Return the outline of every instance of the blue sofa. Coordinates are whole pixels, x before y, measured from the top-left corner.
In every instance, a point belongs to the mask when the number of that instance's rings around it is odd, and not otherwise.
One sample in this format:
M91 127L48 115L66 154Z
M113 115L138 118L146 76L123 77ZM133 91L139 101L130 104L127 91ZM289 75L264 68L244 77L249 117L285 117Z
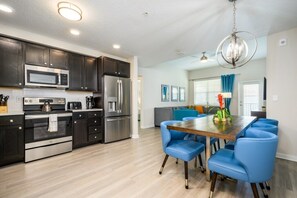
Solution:
M185 117L197 117L199 113L198 112L198 111L191 109L176 109L178 110L173 110L173 120L181 120Z

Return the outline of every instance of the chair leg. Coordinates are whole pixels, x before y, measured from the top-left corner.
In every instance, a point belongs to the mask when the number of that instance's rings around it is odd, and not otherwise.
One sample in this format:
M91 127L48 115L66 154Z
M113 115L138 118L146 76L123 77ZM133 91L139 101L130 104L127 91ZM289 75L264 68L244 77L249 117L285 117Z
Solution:
M163 162L159 172L160 176L161 175L166 163L169 156L169 155L166 154L166 155Z
M259 183L259 185L262 191L265 198L268 198L268 195L266 190L263 184L264 183Z
M213 172L212 179L211 187L210 191L209 198L212 198L215 186L217 177L217 173L215 172Z
M185 188L188 189L189 188L188 185L188 162L186 161L184 161L185 176Z
M219 138L217 142L218 146L218 149L222 148L220 146L220 140Z
M215 143L213 145L215 153L216 151L217 153L217 148Z
M227 143L226 139L225 138L224 140L225 146Z
M251 183L252 190L253 192L254 198L259 198L259 196L257 188L256 183Z
M265 185L267 190L270 190L271 188L268 180L267 182L266 180Z
M197 168L197 157L195 157L194 162L194 167Z
M178 158L176 158L176 164L178 164Z
M206 172L205 171L205 170L203 166L201 154L198 155L199 159L200 167L202 173ZM197 158L196 157L196 159L197 159Z

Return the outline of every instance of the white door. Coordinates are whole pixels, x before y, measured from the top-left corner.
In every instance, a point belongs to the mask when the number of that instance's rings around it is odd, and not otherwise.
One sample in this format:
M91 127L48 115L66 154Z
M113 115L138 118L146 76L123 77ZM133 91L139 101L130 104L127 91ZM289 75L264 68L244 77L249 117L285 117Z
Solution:
M259 81L252 81L248 82L242 82L239 87L239 112L240 110L239 114L243 116L249 116L251 115L251 111L258 111L261 109L262 101L263 90L262 87L263 87L261 82Z

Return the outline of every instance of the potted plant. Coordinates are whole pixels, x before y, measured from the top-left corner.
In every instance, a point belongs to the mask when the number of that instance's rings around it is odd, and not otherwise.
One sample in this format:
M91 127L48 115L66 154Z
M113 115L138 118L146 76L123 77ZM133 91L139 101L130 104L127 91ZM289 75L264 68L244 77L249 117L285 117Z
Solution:
M217 122L224 122L231 121L232 119L232 118L228 109L224 107L223 96L222 94L218 94L218 101L220 106L220 110L219 108L213 118L214 121Z

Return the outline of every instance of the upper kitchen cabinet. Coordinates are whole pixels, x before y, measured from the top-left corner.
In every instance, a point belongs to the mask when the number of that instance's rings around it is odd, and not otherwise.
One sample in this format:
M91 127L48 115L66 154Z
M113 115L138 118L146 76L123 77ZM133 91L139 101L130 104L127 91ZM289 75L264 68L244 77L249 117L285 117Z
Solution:
M129 63L117 60L106 57L101 57L101 61L102 73L104 75L110 75L124 77L130 78L130 65Z
M19 41L3 37L0 37L0 86L5 87L22 87L23 85L23 43Z
M64 51L56 49L52 49L45 46L38 45L26 43L25 58L26 65L27 64L37 65L41 66L57 68L64 69L68 69L68 53Z
M85 80L85 89L89 91L97 91L97 62L96 58L90 57L86 57L84 58L84 62Z
M86 57L78 54L74 54L72 53L70 54L69 55L69 63L70 81L69 90L82 91L97 91L97 62L96 58L90 57Z

